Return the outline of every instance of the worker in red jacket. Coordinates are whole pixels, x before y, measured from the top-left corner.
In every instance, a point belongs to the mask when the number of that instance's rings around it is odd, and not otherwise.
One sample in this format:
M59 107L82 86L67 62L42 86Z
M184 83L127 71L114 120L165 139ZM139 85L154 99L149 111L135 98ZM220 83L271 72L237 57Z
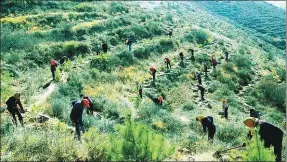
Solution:
M57 63L56 60L52 59L50 65L51 63L51 69L50 67L52 74L53 80L55 80L55 72L57 67Z
M153 82L155 79L155 75L157 71L155 67L151 66L153 67L150 67L150 71L153 77Z
M171 69L171 63L170 65L171 60L169 58L165 58L164 60L167 66L167 69Z

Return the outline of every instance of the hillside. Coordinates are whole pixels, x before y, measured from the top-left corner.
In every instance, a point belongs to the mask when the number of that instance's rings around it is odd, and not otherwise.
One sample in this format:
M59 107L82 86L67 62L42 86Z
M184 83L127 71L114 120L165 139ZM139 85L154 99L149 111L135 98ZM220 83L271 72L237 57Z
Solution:
M286 48L286 19L285 14L286 16L286 11L282 9L279 9L272 5L265 2L251 1L245 2L223 1L221 2L199 2L199 5L204 7L210 12L221 16L226 18L230 20L234 23L238 24L239 27L244 27L244 30L250 30L258 37L265 41L270 43L279 48L285 50Z
M1 2L1 75L1 161L32 161L36 160L51 161L78 161L82 160L99 161L139 160L143 161L182 160L208 161L217 160L247 160L246 154L253 149L245 148L224 152L219 158L212 155L217 151L240 145L245 142L248 130L242 122L248 115L251 106L262 113L262 119L271 123L284 130L282 123L286 118L286 83L285 59L281 54L285 52L286 33L285 28L286 20L281 18L287 16L281 10L260 2L147 2L117 2L113 1L99 2L53 1L20 1L7 0ZM83 123L86 130L80 142L74 138L75 129L70 117L72 101L81 99L80 94L89 95L98 110L92 116L83 111ZM24 127L15 127L4 102L17 91L21 92L21 101L28 112L22 114L24 118ZM216 131L213 143L207 142L207 136L203 133L201 124L195 120L198 115L213 116ZM55 82L51 79L50 60L55 58L58 62L65 55L70 60L57 68ZM196 71L201 71L203 85L205 89L205 101L200 101L200 93L196 86L198 82L195 75ZM224 119L218 114L222 109L222 99L227 99L229 106L229 120ZM157 105L149 98L161 96L165 99L162 105ZM156 80L152 82L152 76L148 73L151 66L157 67ZM51 118L42 124L38 119L39 114L45 114ZM209 59L213 56L220 62L214 70ZM167 57L171 59L171 69L167 70L163 59ZM130 52L125 42L128 38L135 41ZM104 54L100 48L103 42L107 42L108 52ZM143 99L138 94L138 84L143 86ZM204 77L203 62L208 64L208 74ZM257 17L263 11L265 15L255 20L250 17L256 12ZM191 60L190 48L195 50L195 62ZM224 51L230 51L229 61L224 60ZM286 141L284 137L282 153L286 150ZM185 55L182 63L179 56L180 51ZM236 10L227 8L232 3ZM281 160L286 159L284 152ZM250 26L252 20L257 22ZM248 14L238 14L248 11ZM167 35L172 30L172 36ZM279 38L277 42L272 38Z

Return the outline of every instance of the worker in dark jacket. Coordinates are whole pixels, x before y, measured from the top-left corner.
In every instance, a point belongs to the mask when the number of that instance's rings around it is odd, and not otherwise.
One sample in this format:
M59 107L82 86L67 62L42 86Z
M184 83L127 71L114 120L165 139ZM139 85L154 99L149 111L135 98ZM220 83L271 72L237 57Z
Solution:
M73 106L72 110L70 114L70 118L75 126L76 130L76 134L77 134L79 141L81 137L81 133L80 131L81 129L84 133L85 130L83 126L82 117L85 106L88 110L90 108L89 101L86 99L82 99L82 100L80 103L79 101L73 104Z
M204 96L205 88L201 85L197 84L197 86L200 91L201 101L204 101L205 100Z
M180 57L182 64L183 62L184 56L182 51L181 53L180 51L179 56Z
M140 98L142 98L142 94L143 90L141 85L139 85L139 94Z
M259 134L261 138L264 142L264 146L270 149L271 145L274 146L274 153L276 156L276 161L279 162L281 161L282 144L283 136L283 131L279 128L267 122L259 120L259 119L251 117L249 117L245 119L243 123L248 127L250 128L250 130L248 136L251 139L253 135L253 129L257 127L259 128Z
M208 130L208 140L211 140L212 141L214 137L215 131L216 133L216 128L214 124L213 123L213 117L209 116L205 117L205 116L200 115L196 117L196 121L199 121L202 125L204 134L205 132L206 134L206 127Z
M260 119L260 117L261 113L257 111L253 108L250 108L250 117L252 117Z
M60 65L62 65L67 61L67 57L65 56L63 56L60 60Z
M153 77L153 82L155 79L155 75L157 71L155 67L150 67L150 73L151 73Z
M204 68L205 76L207 76L208 68L206 61L204 64Z
M226 50L224 51L225 55L225 61L228 61L229 52Z
M56 60L52 59L50 65L51 63L51 69L50 67L52 74L53 80L55 80L55 72L57 67L57 63Z
M189 49L189 50L191 53L191 61L194 62L195 60L194 53L194 49Z
M200 72L196 72L197 79L199 84L202 84L201 76Z
M129 40L126 40L126 43L129 49L130 52L132 49L132 45L133 43L131 39L127 39Z
M106 53L107 53L108 47L105 41L102 45L103 52Z
M227 119L228 119L228 108L229 106L226 99L222 99L222 107L224 114L224 118Z
M169 31L168 35L170 36L168 37L171 37L173 33L173 31Z
M20 93L17 92L6 101L7 108L13 119L13 123L16 125L17 125L16 114L18 117L18 119L22 126L23 126L23 118L17 106L18 105L21 109L24 114L25 111L22 104L20 100Z
M165 58L164 60L167 66L167 69L171 69L171 65L170 61L172 61L168 58Z

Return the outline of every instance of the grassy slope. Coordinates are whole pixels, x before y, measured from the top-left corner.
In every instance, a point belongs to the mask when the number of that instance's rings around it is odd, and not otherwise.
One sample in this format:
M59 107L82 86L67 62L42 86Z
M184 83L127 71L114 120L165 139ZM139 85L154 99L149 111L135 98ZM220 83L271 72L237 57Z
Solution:
M156 21L161 21L164 26L169 26L169 18L165 17L169 11L174 11L173 17L178 18L173 20L174 30L173 42L181 42L168 52L156 52L146 59L141 60L135 59L133 65L128 67L115 67L111 73L98 72L88 66L90 61L94 57L92 52L82 58L74 58L72 70L64 72L65 76L71 76L77 73L85 75L80 78L83 83L82 92L98 100L103 97L112 104L104 104L104 115L101 119L97 117L85 116L85 127L94 127L103 132L110 134L118 134L112 127L118 120L106 117L111 112L116 112L123 116L130 111L137 122L154 126L155 131L163 134L166 139L170 139L177 148L185 147L198 154L207 150L213 152L218 149L239 144L244 140L245 135L242 121L248 114L244 112L250 104L264 112L264 119L279 125L284 118L283 113L275 109L274 105L252 101L246 102L250 97L248 85L255 87L264 76L270 74L282 82L277 69L269 69L277 64L282 67L286 64L281 59L273 58L274 61L268 61L267 56L270 56L254 41L254 37L230 24L198 8L192 3L183 4L179 3L172 6L167 4L154 11L150 11L140 14L134 7L130 7L130 13L112 17L106 11L109 7L109 3L97 6L90 3L76 4L72 2L63 2L69 5L64 5L68 13L72 15L81 15L82 13L78 6L83 6L84 9L94 6L91 10L102 11L97 13L105 16L99 16L104 22L129 15L133 18L132 25ZM224 46L232 51L231 60L240 53L247 53L252 60L253 68L249 72L257 70L246 85L238 85L233 91L224 89L226 81L222 80L218 83L217 78L211 70L209 78L203 78L203 82L209 92L206 96L207 102L198 102L198 93L193 86L197 81L193 79L194 72L201 69L200 63L192 64L187 59L184 68L178 66L179 61L177 57L179 52L183 51L188 59L187 48L196 46L196 58L206 53L208 57L215 54L220 59ZM63 96L63 90L68 83L59 83L56 90L47 102L32 107L31 114L27 114L25 120L27 124L27 130L36 128L28 119L38 112L44 112L59 118L65 124L71 125L68 117L71 99L78 98L78 91L71 95ZM64 40L74 40L78 42L87 42L89 48L93 48L92 41L99 42L106 39L111 40L109 36L124 28L129 29L131 25L120 25L116 24L102 31L98 32L91 29L95 24L89 22L93 21L97 15L81 16L77 19L65 18L73 25L72 29L84 29L83 34L78 30L74 37ZM47 66L43 66L39 63L42 67L37 67L32 70L22 71L20 66L13 67L22 73L16 82L21 85L21 90L30 96L42 95L46 90L38 89L49 80L50 73ZM196 114L212 115L218 128L216 138L213 145L208 144L205 138L201 138L201 126L194 121ZM145 97L137 106L137 92L136 88L137 82L145 83L148 88L144 89L144 93L149 92L158 93L159 88L167 97L164 109L155 106ZM184 37L191 29L202 28L213 34L213 41L210 45L201 47L188 42ZM163 39L169 39L165 34L160 34L141 39L134 45L134 49L156 44ZM221 108L220 97L226 97L230 99L230 121L226 122L217 115ZM218 69L220 76L228 78L233 77L238 81L241 76L227 73L235 73L238 71L228 72L229 65L238 70L238 64L228 63L222 63ZM159 70L160 75L156 83L156 88L149 81L148 69L150 65L155 65ZM41 32L46 32L50 36L53 32L64 27L56 25L64 20L53 23L48 22L40 27ZM62 13L57 9L47 10L38 9L36 13L26 11L22 16L33 17L37 13L47 18L47 13L53 12ZM6 144L3 151L4 157L8 159L27 159L26 155L8 156L10 145ZM112 47L109 53L114 54L126 48L123 44L124 37L118 37L122 41ZM164 57L172 58L172 69L169 73L164 70L165 66L162 61ZM42 41L51 49L56 47L48 42L62 41L61 37ZM36 32L31 26L38 24L39 20L35 19L23 29L27 31ZM25 105L32 105L33 99L23 95ZM57 104L64 110L61 116L55 115ZM175 153L172 159L185 159L186 155ZM146 22L134 21L140 19L140 15L148 17ZM184 110L183 106L188 103L191 110ZM69 152L70 157L81 156L81 152L75 155ZM8 135L6 125L0 128ZM161 127L155 123L162 123L169 128ZM35 158L43 153L38 152L31 158ZM16 130L10 132L17 139ZM52 127L56 123L50 122L47 127ZM242 36L245 40L236 39L238 35ZM8 59L4 57L4 62L9 65ZM208 103L212 105L212 110L207 107ZM14 92L12 91L4 94L7 96ZM7 114L3 117L7 122ZM12 55L7 49L6 54ZM6 99L1 96L1 102ZM52 121L59 121L55 117ZM50 132L56 133L57 129ZM84 153L84 148L79 150ZM194 158L201 161L200 157ZM29 52L24 50L23 54ZM35 40L42 40L40 37ZM230 46L225 46L229 42ZM22 66L26 66L24 61ZM46 77L36 77L40 75ZM68 14L59 14L64 16ZM14 85L17 89L19 86ZM262 92L257 91L260 95Z

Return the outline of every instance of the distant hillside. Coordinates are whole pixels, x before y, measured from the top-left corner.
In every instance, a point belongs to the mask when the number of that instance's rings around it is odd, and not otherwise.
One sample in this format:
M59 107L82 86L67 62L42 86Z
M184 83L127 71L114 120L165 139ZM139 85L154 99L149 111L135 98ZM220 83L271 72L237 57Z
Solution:
M281 49L285 49L286 39L286 35L285 31L286 27L286 11L265 2L253 2L249 1L239 2L222 1L220 2L198 2L199 5L206 9L210 12L217 15L222 16L234 22L243 27L251 29L251 31L255 31L259 33L258 36L259 37L267 42L268 42Z

